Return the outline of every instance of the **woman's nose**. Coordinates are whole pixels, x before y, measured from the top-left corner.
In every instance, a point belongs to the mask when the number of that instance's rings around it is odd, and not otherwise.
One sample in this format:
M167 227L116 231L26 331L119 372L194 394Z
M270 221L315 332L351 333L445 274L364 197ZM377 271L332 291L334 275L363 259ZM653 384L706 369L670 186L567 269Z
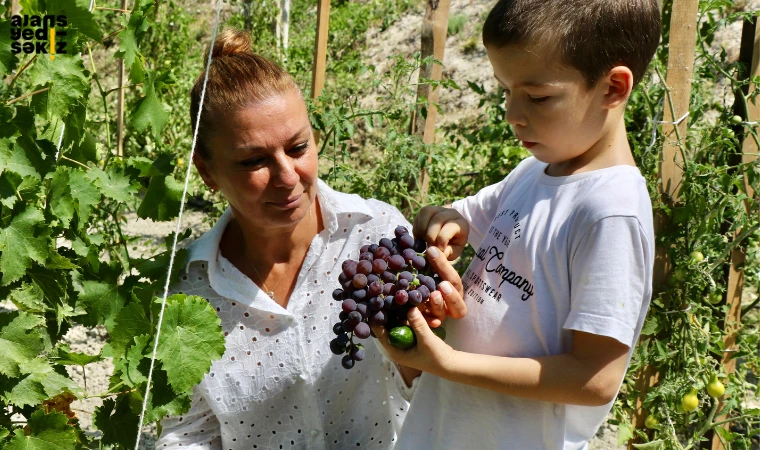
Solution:
M273 183L278 187L283 187L294 188L300 179L295 166L295 160L283 153L278 157L277 157L272 176Z

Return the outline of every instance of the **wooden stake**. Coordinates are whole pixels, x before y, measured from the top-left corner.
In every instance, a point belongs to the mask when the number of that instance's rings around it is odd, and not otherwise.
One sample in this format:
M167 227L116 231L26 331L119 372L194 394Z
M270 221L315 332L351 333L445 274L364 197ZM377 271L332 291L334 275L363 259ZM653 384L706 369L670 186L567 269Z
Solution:
M19 15L21 10L20 1L21 0L12 0L11 3L11 9L10 7L11 16L15 15Z
M318 0L317 23L317 31L316 35L312 77L312 99L317 100L321 94L325 83L326 58L327 54L327 42L329 30L329 22L330 0ZM319 131L314 131L315 142L319 142Z
M123 156L124 154L123 144L124 126L124 117L125 95L124 85L125 65L124 59L120 57L118 64L118 76L117 109L117 133L116 140L117 144L116 153L117 156ZM127 0L121 0L121 10L127 10L128 3Z
M421 58L432 56L438 61L443 62L447 35L450 5L450 0L428 0L425 15L423 19L421 38ZM428 84L419 84L417 92L417 100L426 99L426 117L423 117L419 105L415 110L410 121L410 133L422 134L424 144L432 144L435 139L435 126L438 113L436 106L439 99L439 89L434 89ZM443 66L431 63L423 65L419 72L419 79L427 78L436 81L441 81ZM426 167L422 169L420 185L420 198L425 201L429 186L429 175Z
M729 306L729 311L725 321L724 352L722 360L725 372L729 374L736 370L736 360L732 358L736 348L736 342L741 319L741 302L744 277L741 266L744 262L746 255L744 247L740 245L732 251L728 279L727 302ZM746 74L749 80L760 75L760 27L750 21L745 21L743 30L740 60L746 61L751 59L750 72ZM742 163L750 163L756 160L758 151L755 140L747 134L744 138L742 148ZM755 121L760 119L760 102L756 100L748 102L746 110L746 121ZM746 212L750 215L755 208L755 200L754 193L745 174L744 183L749 198L745 203ZM724 450L724 446L715 432L712 439L712 450ZM737 92L736 101L742 111L744 102L741 92ZM752 92L757 86L751 83L748 92ZM720 416L717 421L727 420L728 416ZM740 234L742 230L736 230L735 238ZM729 422L722 426L728 430Z
M698 0L674 0L672 8L670 28L669 54L666 80L660 80L666 84L668 91L665 101L663 118L664 122L675 122L682 118L689 110L690 91L693 69L697 27ZM680 145L685 145L688 120L688 115L677 125L663 124L662 132L666 139L663 148L660 172L661 179L660 192L666 202L672 204L676 202L683 173L683 161ZM632 420L633 425L638 429L643 429L647 413L643 408L643 401L649 389L658 379L658 373L651 367L645 367L639 375L636 387L639 392ZM672 267L667 255L667 248L657 246L653 273L654 295L661 291L668 278ZM655 219L655 234L667 228L669 224L666 217L659 215ZM628 449L633 449L634 438L628 444Z

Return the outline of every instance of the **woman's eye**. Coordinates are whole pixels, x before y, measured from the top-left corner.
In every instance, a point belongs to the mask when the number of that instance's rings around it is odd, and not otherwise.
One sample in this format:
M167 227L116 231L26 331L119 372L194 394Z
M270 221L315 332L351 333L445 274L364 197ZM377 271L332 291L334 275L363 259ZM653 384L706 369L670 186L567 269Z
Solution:
M540 103L545 101L550 98L547 96L529 96L532 102L536 103Z
M292 148L291 153L302 153L308 149L308 142L300 144L297 146Z
M241 161L240 164L245 167L254 167L262 164L263 163L263 159L259 158L254 158L256 159L252 159Z

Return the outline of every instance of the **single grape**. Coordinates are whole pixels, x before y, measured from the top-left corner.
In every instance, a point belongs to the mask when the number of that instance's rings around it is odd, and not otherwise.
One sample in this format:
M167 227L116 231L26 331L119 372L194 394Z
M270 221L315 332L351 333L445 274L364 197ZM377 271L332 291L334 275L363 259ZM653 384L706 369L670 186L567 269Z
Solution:
M340 284L345 292L350 293L352 290L353 292L353 286L352 279L348 279L348 280Z
M399 239L398 237L394 237L391 241L393 244L393 250L399 251Z
M378 248L373 254L375 260L380 259L385 260L390 257L390 252L388 248L382 247L378 247Z
M372 253L368 252L365 252L360 255L360 261L365 260L372 262L374 259L374 257Z
M431 292L430 291L428 287L424 285L419 285L421 286L417 287L416 291L420 293L422 301L424 302L424 301L428 300L429 297Z
M351 278L357 273L358 267L357 263L351 260L344 262L344 264L343 273L349 278ZM347 262L350 264L346 265L346 263Z
M371 262L366 260L361 260L363 261L360 261L357 267L357 272L365 275L369 275L372 271L372 264Z
M342 327L342 322L337 322L339 323L334 324L333 330L334 334L339 335L344 333L344 331Z
M397 287L402 290L406 290L409 288L410 284L408 280L406 279L399 279L396 284L397 284Z
M352 332L356 324L349 319L347 319L343 321L342 325L345 332L348 333Z
M346 320L349 312L342 310L339 314L339 319L341 322Z
M398 249L394 247L394 248L390 250L391 257L392 256L399 255L399 251Z
M419 286L420 286L420 282L418 278L414 278L411 283L411 285L415 288Z
M399 243L402 249L411 249L414 245L414 237L408 234L405 234L399 238Z
M407 291L403 290L400 290L395 293L394 298L394 302L399 305L404 305L407 303L408 299L408 295ZM350 315L349 313L349 317L350 319Z
M385 249L390 250L393 248L393 244L391 240L391 239L386 238L382 238L381 240L380 238L379 245L382 247L387 248Z
M407 235L409 233L407 229L406 228L402 226L399 226L395 228L394 233L397 238L401 238L403 235Z
M385 283L394 283L396 280L396 276L392 273L388 271L384 271L380 276L380 279Z
M353 286L357 289L361 289L367 286L367 279L366 275L362 273L358 273L353 277L352 282Z
M370 296L375 297L381 294L383 288L383 284L378 281L375 281L370 284L369 285L367 291Z
M362 302L357 304L357 310L361 315L363 320L367 318L368 310L368 305L366 302Z
M384 298L384 308L385 310L389 310L392 308L393 304L393 296L388 296Z
M341 289L335 289L332 294L333 299L337 301L342 300L344 291Z
M343 333L336 338L339 343L345 347L348 343L349 343L350 339L347 333Z
M370 320L372 324L380 326L384 325L386 321L386 317L384 312L382 311L377 311L371 316Z
M355 326L354 331L354 335L357 337L361 339L365 339L369 337L370 335L370 328L368 324L364 322L361 322Z
M408 292L408 304L413 307L417 306L421 303L422 299L421 293L415 290L414 290Z
M365 289L361 289L354 291L352 294L352 298L358 302L363 301L367 296L367 290Z
M418 253L422 253L426 251L427 247L427 246L426 242L422 239L415 239L413 249Z
M356 310L356 302L352 299L347 299L342 301L342 310L347 314Z
M360 347L357 347L350 353L351 357L356 361L360 361L364 359L364 349Z
M436 289L436 285L435 282L432 277L427 276L423 275L419 275L418 278L419 279L421 284L427 287L430 293Z
M425 265L426 267L426 259L420 256L414 256L411 261L412 261L412 265L415 269L420 270L424 269Z
M345 369L349 369L353 368L355 361L350 355L345 355L342 359L341 363L342 365Z
M350 280L350 276L349 278L344 272L341 272L338 277L338 283L342 285L345 281Z
M417 257L417 253L411 248L407 248L401 251L401 255L404 259L406 262L412 261L413 258Z
M336 355L340 355L344 353L346 349L344 345L340 344L337 339L334 339L330 341L330 349L332 353Z
M379 311L383 308L384 304L384 300L380 297L371 297L369 301L369 306L370 310L374 312Z
M372 272L376 274L382 274L387 269L388 265L386 261L382 259L375 259L372 263Z
M406 264L406 262L402 256L400 255L395 255L390 258L390 259L388 263L388 268L393 271L398 271L403 268Z
M379 245L375 244L373 244L369 246L368 251L369 252L374 254L379 247Z
M347 320L355 325L362 321L362 314L358 311L354 311L350 313Z
M398 274L398 279L404 279L410 282L414 279L414 275L411 272L407 271L403 271Z
M366 244L361 247L360 248L360 254L363 253L367 252L370 246L370 244Z
M380 279L376 274L372 273L372 274L367 275L368 284L372 284L371 283L379 280Z

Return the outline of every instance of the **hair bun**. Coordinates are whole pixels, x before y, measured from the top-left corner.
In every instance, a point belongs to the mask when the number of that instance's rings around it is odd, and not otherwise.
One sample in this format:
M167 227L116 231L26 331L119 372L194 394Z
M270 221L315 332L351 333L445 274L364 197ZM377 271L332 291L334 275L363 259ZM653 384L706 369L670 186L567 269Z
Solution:
M214 43L212 54L213 59L228 55L248 54L252 54L252 39L249 33L241 30L233 29L227 29L218 35ZM208 48L203 59L208 60Z

